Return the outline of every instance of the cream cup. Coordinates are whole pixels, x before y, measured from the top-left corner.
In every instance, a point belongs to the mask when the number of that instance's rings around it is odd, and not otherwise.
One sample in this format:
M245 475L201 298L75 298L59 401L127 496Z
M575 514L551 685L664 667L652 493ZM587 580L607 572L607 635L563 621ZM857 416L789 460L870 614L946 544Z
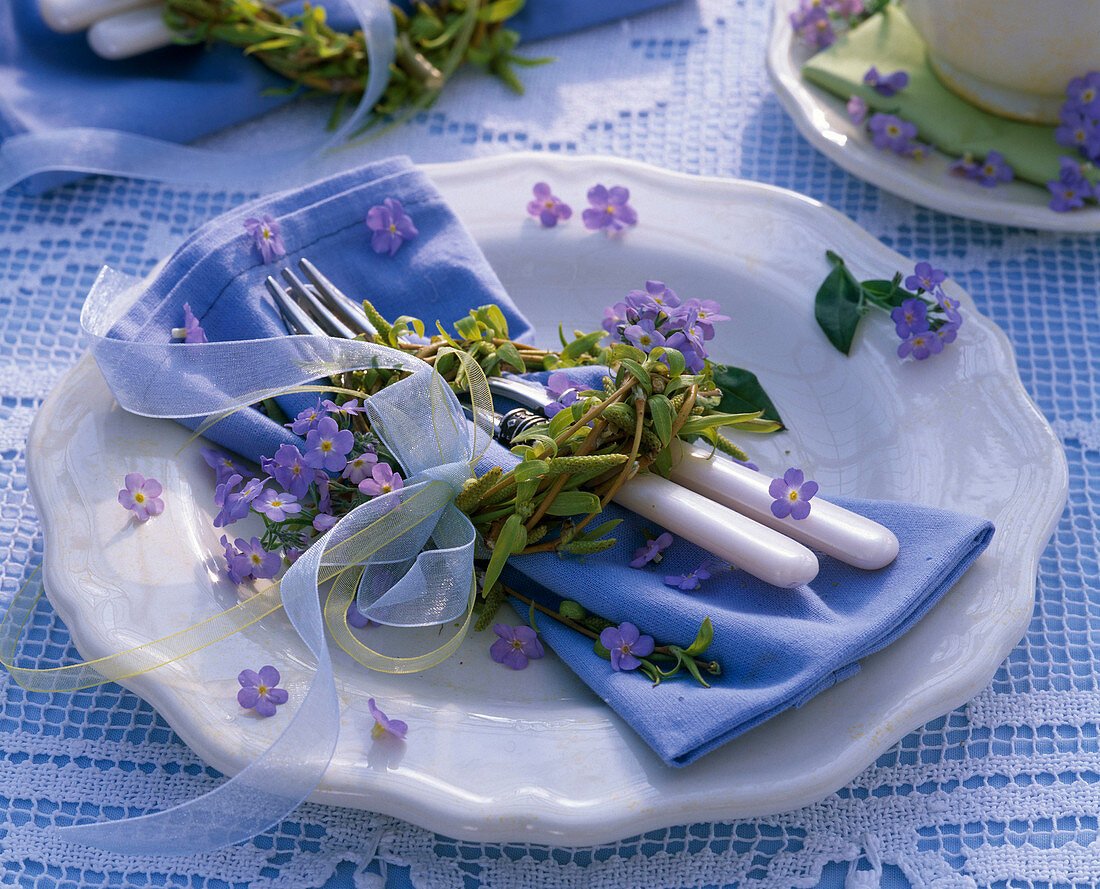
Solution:
M1100 0L903 0L904 10L928 46L930 64L943 83L966 100L986 110L1013 119L1039 123L1056 123L1069 80L1100 68Z

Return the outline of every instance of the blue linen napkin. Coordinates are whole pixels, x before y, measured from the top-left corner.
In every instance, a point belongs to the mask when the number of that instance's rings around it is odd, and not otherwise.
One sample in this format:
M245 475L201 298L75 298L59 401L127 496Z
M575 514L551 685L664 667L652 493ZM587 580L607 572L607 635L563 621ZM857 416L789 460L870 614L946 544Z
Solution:
M514 558L504 580L520 591L554 607L559 597L571 598L615 623L629 620L661 642L688 646L704 618L710 616L716 635L704 657L720 661L723 671L708 690L683 677L654 687L640 673L616 673L592 652L591 641L545 617L539 624L544 639L669 765L684 765L783 710L799 704L858 669L858 660L890 643L930 609L986 547L994 528L985 520L910 504L836 499L838 503L887 525L898 535L902 550L894 564L875 572L858 570L821 555L821 571L812 585L793 590L778 589L725 567L695 592L683 592L663 583L664 576L691 572L710 555L684 540L674 541L660 565L635 570L627 566L635 549L660 528L612 505L607 517L622 518L613 548L593 556L564 558L548 553ZM515 337L531 332L474 243L431 184L406 158L379 162L300 189L265 197L208 223L183 244L112 334L129 340L164 342L170 329L182 325L182 302L188 301L212 341L282 335L283 328L261 282L278 266L292 266L304 254L349 294L364 294L386 315L410 314L446 323L489 301L499 304ZM212 426L207 436L253 461L301 439L256 411L246 409ZM391 257L372 254L364 221L367 209L389 196L400 199L421 233ZM265 266L243 227L243 218L268 212L279 220L288 255L277 263ZM515 457L495 443L482 463L514 464ZM289 414L315 402L314 397L292 396L283 400ZM599 375L599 369L573 369L571 376Z
M13 0L0 4L0 141L14 134L77 126L106 128L185 143L259 115L289 101L289 96L263 96L263 90L285 88L287 81L230 46L171 47L128 60L107 61L92 52L83 33L61 35L49 29L39 15L37 0ZM527 41L566 33L669 3L673 0L531 0L511 25ZM19 186L26 193L37 194L73 179L71 174L53 173L35 175ZM340 30L356 28L355 19L339 0L325 3L331 25ZM283 7L290 14L300 11L300 2Z

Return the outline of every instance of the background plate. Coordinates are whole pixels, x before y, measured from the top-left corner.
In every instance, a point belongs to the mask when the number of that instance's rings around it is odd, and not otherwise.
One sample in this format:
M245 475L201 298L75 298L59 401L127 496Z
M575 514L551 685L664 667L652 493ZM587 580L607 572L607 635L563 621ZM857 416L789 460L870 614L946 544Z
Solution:
M491 632L471 635L459 653L435 669L411 676L377 675L334 651L343 715L339 745L315 801L389 813L453 837L585 846L672 824L765 815L809 804L839 788L909 730L963 703L982 688L1024 632L1032 610L1036 561L1065 503L1067 476L1062 448L1020 384L1009 343L956 286L967 319L955 344L929 362L899 362L890 320L877 317L860 331L849 359L834 351L813 322L812 297L826 272L825 249L839 251L860 277L885 277L913 265L833 210L787 191L746 182L691 177L621 160L527 154L426 167L547 345L556 340L556 327L596 329L604 308L650 277L664 280L684 297L715 297L733 317L713 343L714 356L755 370L792 430L786 434L744 442L765 472L803 465L828 494L907 500L986 516L998 525L991 546L949 594L906 636L863 662L863 672L680 770L667 767L552 655L514 673L488 658ZM236 591L223 575L220 532L213 528L213 478L195 443L176 457L188 434L175 423L129 416L114 403L90 357L79 362L42 406L31 434L27 469L46 535L46 587L83 657L93 658L179 630L235 602ZM294 697L309 683L301 645L281 613L199 653L123 683L150 702L205 761L235 774L279 732L279 720L259 720L236 705L237 672L276 663ZM524 216L531 185L544 179L579 212L588 186L628 185L641 222L618 238L585 231L577 219L548 231ZM128 471L164 481L166 513L143 525L133 524L115 497ZM371 744L367 696L411 725L407 745Z
M875 147L866 129L850 123L844 101L826 90L801 78L800 65L813 53L795 37L788 15L799 8L799 0L775 0L773 18L766 58L768 72L780 100L802 135L818 150L853 175L915 203L958 216L998 224L1054 231L1083 233L1100 231L1100 208L1093 205L1063 214L1049 209L1050 193L1044 188L1026 182L1014 182L989 188L950 173L948 167L955 158L936 151L918 162Z

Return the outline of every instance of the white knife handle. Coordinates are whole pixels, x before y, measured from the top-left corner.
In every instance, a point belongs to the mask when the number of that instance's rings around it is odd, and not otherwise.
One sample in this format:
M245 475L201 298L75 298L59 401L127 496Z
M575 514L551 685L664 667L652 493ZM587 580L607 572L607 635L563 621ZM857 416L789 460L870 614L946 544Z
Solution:
M815 549L856 567L871 570L881 568L893 561L899 550L898 540L891 531L878 523L817 497L812 500L810 516L800 520L775 518L770 509L773 499L768 491L771 480L768 476L721 457L709 457L707 450L673 439L672 446L673 469L670 478L677 484L702 493L751 519L775 529Z
M774 586L785 588L799 587L813 580L819 568L816 556L805 546L724 506L657 475L645 473L636 476L622 487L612 500L624 507L709 551L720 559Z

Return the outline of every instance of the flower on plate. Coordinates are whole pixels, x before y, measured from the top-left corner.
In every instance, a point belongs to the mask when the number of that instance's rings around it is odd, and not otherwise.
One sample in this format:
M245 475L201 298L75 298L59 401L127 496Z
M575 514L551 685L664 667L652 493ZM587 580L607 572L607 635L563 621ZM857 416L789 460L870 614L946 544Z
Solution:
M412 220L405 212L401 202L393 198L385 198L382 204L370 208L366 218L366 225L372 231L371 246L376 254L387 254L392 257L404 243L417 237L419 233Z
M377 626L377 624L363 613L357 606L354 600L349 605L346 614L346 619L349 626L359 629L372 626Z
M1070 157L1062 157L1059 178L1046 183L1052 194L1050 208L1058 212L1065 212L1083 206L1086 199L1095 196L1095 191L1086 176L1080 163Z
M977 166L976 171L971 177L976 179L983 187L991 188L999 184L1012 181L1014 177L1014 172L998 151L990 150L982 163Z
M701 582L710 578L710 561L708 560L699 565L695 570L683 575L671 575L665 576L664 581L666 585L677 587L684 591L691 591L699 588Z
M252 504L252 508L274 522L283 522L288 515L300 513L302 507L295 496L287 493L278 493L272 489L266 488L257 496Z
M279 447L274 456L270 470L280 485L291 494L300 498L305 495L313 478L313 468L307 463L297 447L285 443Z
M378 461L377 455L372 447L361 454L349 459L341 474L341 478L346 478L350 483L357 486L361 482L370 476L372 468Z
M317 404L313 407L304 409L297 415L296 419L284 425L291 429L297 435L303 435L316 428L321 419L325 417L326 413L326 409L318 398Z
M491 645L490 654L493 660L513 670L525 669L529 660L542 658L545 653L534 629L525 625L510 627L502 623L496 623L492 629L499 638Z
M555 227L559 221L569 220L572 214L572 209L552 193L549 185L544 182L537 182L533 188L534 199L527 204L527 212L532 216L537 216L544 227Z
M633 623L623 622L617 627L607 627L600 634L600 643L609 651L612 666L615 671L630 671L636 669L642 662L638 659L653 654L655 646L653 637L642 634Z
M269 664L256 671L245 669L237 676L241 688L236 695L241 708L254 710L260 717L269 717L275 715L277 707L287 702L289 695L286 689L277 687L281 678L277 669Z
M664 335L656 329L655 322L650 319L642 319L638 324L627 326L623 332L624 339L648 354L655 346L662 346L666 343Z
M403 488L403 480L401 475L395 472L387 463L379 462L373 466L370 477L364 479L357 485L360 492L369 496L376 496L393 492Z
M225 452L210 447L202 447L200 452L207 464L215 470L217 483L224 482L228 477L234 474L239 474L243 476L244 470Z
M184 324L183 328L173 328L171 334L173 339L180 339L187 343L202 343L209 342L197 318L192 312L189 303L183 303Z
M907 86L909 81L909 74L902 69L889 75L881 75L875 66L871 66L863 77L863 82L884 96L892 96Z
M377 739L385 735L401 740L405 739L409 727L404 721L388 718L385 713L376 706L374 697L368 699L368 708L375 722L371 732L371 737Z
M257 579L268 579L274 577L281 567L282 561L277 553L265 551L258 537L253 537L248 541L238 537L234 542L237 553L230 561L230 566L232 573L241 578L253 577Z
M790 14L790 22L797 36L807 45L816 50L826 48L836 41L836 33L832 25L832 21L826 11L818 4L804 0L799 11Z
M1100 72L1092 71L1081 77L1073 78L1067 86L1067 101L1064 106L1093 119L1100 119Z
M160 482L153 478L146 479L141 473L131 472L126 475L124 479L125 487L118 492L118 502L125 508L133 512L136 519L142 522L146 521L149 517L161 514L164 509L164 503L160 496L162 492L162 486Z
M930 293L935 293L942 290L942 285L947 276L946 271L934 268L930 262L920 261L915 265L914 273L905 279L905 286L912 290L922 289Z
M910 355L917 360L923 360L933 355L941 352L946 340L933 331L922 331L914 334L899 345L897 352L899 358L904 358Z
M888 149L898 153L905 154L911 148L911 140L917 136L917 128L915 124L901 119L894 115L879 112L873 115L868 122L868 126L872 135L872 142L878 149Z
M586 193L590 206L583 211L582 216L585 227L590 230L598 230L603 229L610 232L617 232L628 226L636 224L638 218L636 211L628 204L630 193L626 187L614 186L609 189L598 183Z
M922 300L914 297L905 300L891 311L891 318L894 322L897 335L902 339L906 339L915 333L927 331L930 325L927 316L928 305Z
M630 567L640 568L650 562L659 563L662 558L661 552L674 542L671 533L666 531L655 538L647 538L646 544L636 550L630 563Z
M865 123L867 119L869 111L869 107L866 101L862 97L852 94L846 106L849 119L853 124L859 126Z
M270 214L263 214L262 218L249 217L244 222L244 226L247 232L252 238L255 246L259 251L264 263L270 263L276 258L286 255L286 249L281 237L281 229L279 223Z
M794 519L805 519L810 513L811 507L810 500L818 492L819 486L815 481L805 479L803 470L791 466L782 477L773 479L769 487L769 493L774 499L770 509L774 516L781 519L789 516Z

